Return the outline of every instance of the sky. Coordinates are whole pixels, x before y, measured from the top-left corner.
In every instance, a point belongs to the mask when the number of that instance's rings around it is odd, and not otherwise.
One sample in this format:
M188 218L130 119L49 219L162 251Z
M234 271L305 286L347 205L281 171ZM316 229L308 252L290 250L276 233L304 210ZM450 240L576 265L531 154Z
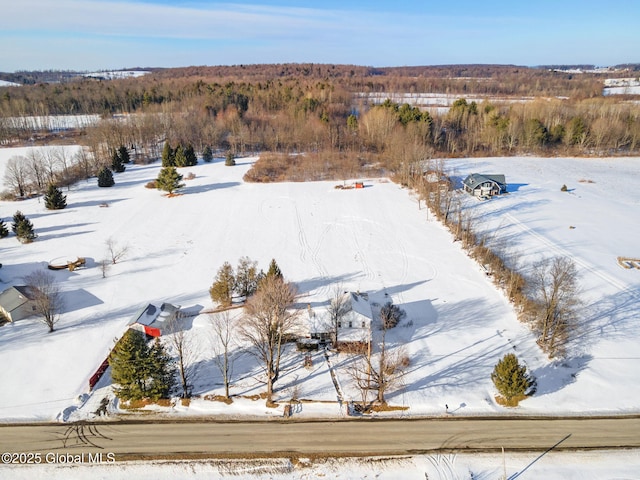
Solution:
M84 71L141 67L173 67L197 65L226 65L272 63L331 63L373 66L439 65L465 63L535 65L564 64L592 64L600 66L640 62L640 2L636 0L540 0L536 1L510 0L329 0L304 2L291 0L242 0L226 2L199 0L4 0L0 17L0 71L63 69Z

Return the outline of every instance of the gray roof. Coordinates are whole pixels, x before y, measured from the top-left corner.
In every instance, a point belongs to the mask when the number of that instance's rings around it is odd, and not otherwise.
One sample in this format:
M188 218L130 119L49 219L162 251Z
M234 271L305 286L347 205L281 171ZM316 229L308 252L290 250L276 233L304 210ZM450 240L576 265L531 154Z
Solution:
M22 305L35 298L33 288L29 286L12 286L0 293L0 304L7 312L11 312L18 308Z
M506 180L505 175L501 174L484 174L472 173L462 182L470 188L473 189L480 184L487 182L494 182L503 188L506 187Z

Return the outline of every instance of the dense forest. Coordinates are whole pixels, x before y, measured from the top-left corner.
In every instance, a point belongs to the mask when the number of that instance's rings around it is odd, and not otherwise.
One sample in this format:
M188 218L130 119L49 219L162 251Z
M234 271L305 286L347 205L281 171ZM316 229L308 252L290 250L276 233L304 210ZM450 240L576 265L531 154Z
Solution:
M397 175L405 182L419 163L430 158L467 155L510 155L526 153L541 155L636 155L640 146L640 105L631 97L602 95L604 75L593 73L570 73L547 68L489 65L377 68L348 65L276 64L156 69L141 77L112 80L102 80L64 75L64 81L0 88L0 141L3 145L54 141L50 134L40 137L24 119L29 116L96 114L103 120L76 132L59 132L88 147L97 165L110 163L114 151L125 145L137 162L159 159L164 142L192 146L199 154L208 148L237 155L263 151L264 155L252 173L252 180L339 178L376 168ZM436 93L457 98L447 109L430 109L389 101L373 103L367 95L374 93L383 98L385 93ZM633 76L632 69L617 75ZM306 153L294 159L291 154Z

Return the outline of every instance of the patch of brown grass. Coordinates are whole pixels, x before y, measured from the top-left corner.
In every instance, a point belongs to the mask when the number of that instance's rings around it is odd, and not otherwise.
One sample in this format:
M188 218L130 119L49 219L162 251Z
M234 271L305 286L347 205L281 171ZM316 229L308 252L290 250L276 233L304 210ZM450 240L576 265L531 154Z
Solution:
M189 398L181 398L181 405L184 406L189 406L190 404L191 399Z
M375 404L370 406L369 411L372 412L377 412L398 411L405 411L409 409L409 407L407 406L394 406L384 403L386 404Z
M233 403L233 399L229 397L228 399L227 397L220 395L215 395L209 394L204 396L204 399L210 401L216 401L224 403L228 405L232 404Z
M519 402L529 397L526 395L520 395L507 400L506 398L499 395L498 395L494 397L496 401L499 405L507 407L511 407L513 408L518 406Z

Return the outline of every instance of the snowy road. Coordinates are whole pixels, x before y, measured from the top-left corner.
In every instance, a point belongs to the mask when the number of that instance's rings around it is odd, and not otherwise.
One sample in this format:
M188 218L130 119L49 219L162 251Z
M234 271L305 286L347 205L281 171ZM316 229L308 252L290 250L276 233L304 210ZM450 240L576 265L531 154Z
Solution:
M509 450L587 449L627 447L640 448L640 417L619 417L575 419L476 419L448 417L439 419L366 421L308 422L275 421L218 423L209 421L187 422L158 422L74 424L5 425L0 427L0 452L52 452L77 455L83 452L111 452L119 460L181 456L213 457L232 456L285 456L293 453L332 456L345 454L355 456L429 453L436 451L496 451L503 447Z

